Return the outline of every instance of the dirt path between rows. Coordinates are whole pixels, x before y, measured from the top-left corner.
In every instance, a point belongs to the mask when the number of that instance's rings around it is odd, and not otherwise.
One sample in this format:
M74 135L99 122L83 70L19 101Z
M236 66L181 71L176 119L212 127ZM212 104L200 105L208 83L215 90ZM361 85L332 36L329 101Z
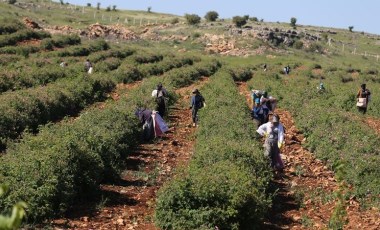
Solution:
M120 183L116 184L102 184L101 187L104 199L104 204L94 208L84 207L72 214L66 218L53 221L53 226L57 229L131 229L146 230L157 229L154 225L153 220L154 208L157 190L172 176L173 170L178 166L186 164L189 160L193 153L194 137L195 128L191 127L191 111L188 109L190 101L191 92L194 87L200 87L208 82L208 78L203 78L202 80L191 86L179 89L175 92L181 96L177 103L172 107L168 118L166 118L169 124L170 130L164 137L151 143L139 145L129 156L127 160L127 167L122 174ZM113 94L114 100L119 97Z
M285 164L285 168L283 173L275 173L274 177L271 185L278 189L277 195L274 197L273 206L264 224L265 229L328 229L330 218L336 205L336 198L333 192L338 190L339 186L334 176L334 173L325 166L323 162L315 158L312 153L302 147L302 143L306 140L296 128L292 117L290 113L282 109L277 109L276 112L280 117L280 122L285 126L286 130L285 147L282 149L281 156ZM352 197L347 203L345 208L348 214L347 217L349 222L343 229L380 229L379 216L378 210L361 211L358 202ZM239 87L240 93L246 97L248 105L252 106L252 101L246 83L239 83Z

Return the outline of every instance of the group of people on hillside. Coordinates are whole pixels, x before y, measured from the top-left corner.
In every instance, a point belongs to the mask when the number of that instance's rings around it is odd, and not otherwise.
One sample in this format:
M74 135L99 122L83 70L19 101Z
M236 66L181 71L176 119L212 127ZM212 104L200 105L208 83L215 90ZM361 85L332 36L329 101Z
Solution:
M257 132L260 136L265 136L265 141L264 146L265 150L264 155L270 159L270 165L277 170L281 170L285 167L280 156L280 150L284 144L284 129L283 125L279 122L280 120L279 116L275 112L277 101L275 97L269 96L266 91L256 90L251 90L251 97L253 104L251 112L251 116L253 120L256 124ZM270 119L270 115L272 115L272 119Z
M252 118L257 126L257 133L261 136L265 136L265 141L264 146L265 150L264 155L269 157L272 167L277 170L282 170L284 166L283 162L280 156L280 149L284 146L285 142L284 135L284 126L280 123L280 119L278 115L274 113L275 111L277 100L269 95L269 98L265 91L255 90L251 90L251 97L253 104L251 114ZM366 84L362 84L357 94L357 103L356 105L359 111L365 114L367 110L368 103L370 100L371 92L366 88ZM325 89L324 84L321 82L318 88L319 91L324 91ZM272 115L272 119L268 119L270 115Z
M169 94L165 88L163 87L162 83L158 83L155 89L153 90L151 95L155 102L155 106L154 110L148 109L146 105L142 106L135 111L135 115L139 118L143 129L143 140L149 141L157 137L163 136L169 129L163 118L166 117ZM196 128L198 121L198 111L205 106L205 100L198 89L195 89L192 91L192 95L190 103L190 108L192 112L192 126Z
M93 72L93 66L89 59L86 59L85 63L84 64L84 72L89 73L87 74L92 74ZM65 68L68 66L68 63L64 61L61 61L60 66L60 67Z
M257 125L258 128L260 125L269 121L269 114L274 112L275 109L277 104L277 100L273 97L268 95L266 91L254 90L252 90L251 95L251 96L253 103L251 112L251 116Z

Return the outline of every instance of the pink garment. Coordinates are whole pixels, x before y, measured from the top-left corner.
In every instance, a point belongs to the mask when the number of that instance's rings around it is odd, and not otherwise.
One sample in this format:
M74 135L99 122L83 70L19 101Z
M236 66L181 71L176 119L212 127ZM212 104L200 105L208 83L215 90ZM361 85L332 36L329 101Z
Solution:
M153 121L154 131L155 137L159 137L165 135L163 134L169 130L168 127L160 115L155 111L153 111L152 116L154 123Z

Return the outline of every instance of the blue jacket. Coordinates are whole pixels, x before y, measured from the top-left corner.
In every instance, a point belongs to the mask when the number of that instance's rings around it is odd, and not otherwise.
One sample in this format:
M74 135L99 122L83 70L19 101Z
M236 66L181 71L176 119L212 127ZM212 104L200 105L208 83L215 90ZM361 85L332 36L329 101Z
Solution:
M203 107L203 102L205 101L203 97L204 96L199 95L201 94L197 94L191 97L191 108L195 109L199 109Z
M255 106L252 110L251 113L251 117L254 119L258 120L262 122L264 122L266 116L268 116L269 110L266 108L261 107L263 106L257 107L259 106Z

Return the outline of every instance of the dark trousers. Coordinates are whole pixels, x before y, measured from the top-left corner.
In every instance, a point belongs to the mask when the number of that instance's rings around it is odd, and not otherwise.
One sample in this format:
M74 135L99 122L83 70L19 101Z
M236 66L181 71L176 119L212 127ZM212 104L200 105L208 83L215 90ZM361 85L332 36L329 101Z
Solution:
M165 114L166 108L165 103L160 103L162 104L157 104L157 105L156 109L162 118L166 115Z
M367 107L357 107L359 112L360 112L364 114L366 113L367 109Z
M198 109L193 107L192 110L192 119L193 123L197 123L198 119L197 115L198 111Z

